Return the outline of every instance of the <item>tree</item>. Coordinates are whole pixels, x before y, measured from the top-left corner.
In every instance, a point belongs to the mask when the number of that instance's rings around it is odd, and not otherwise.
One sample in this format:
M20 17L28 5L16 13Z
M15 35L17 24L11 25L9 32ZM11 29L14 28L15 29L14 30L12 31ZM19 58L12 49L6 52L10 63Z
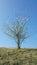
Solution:
M8 24L6 24L4 25L5 33L6 34L11 37L14 38L15 42L16 41L18 49L19 48L20 48L22 43L28 36L28 32L26 27L27 19L28 18L22 18L24 17L19 18L17 17L15 22L14 23L13 25L12 22L10 27Z

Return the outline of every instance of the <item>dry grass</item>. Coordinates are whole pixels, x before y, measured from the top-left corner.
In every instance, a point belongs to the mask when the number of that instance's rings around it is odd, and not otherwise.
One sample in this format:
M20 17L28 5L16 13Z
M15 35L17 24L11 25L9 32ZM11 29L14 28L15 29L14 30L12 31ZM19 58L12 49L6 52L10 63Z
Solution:
M6 48L0 48L0 65L37 65L37 49L23 49L25 48L21 49L23 48L19 49L14 48L16 49Z

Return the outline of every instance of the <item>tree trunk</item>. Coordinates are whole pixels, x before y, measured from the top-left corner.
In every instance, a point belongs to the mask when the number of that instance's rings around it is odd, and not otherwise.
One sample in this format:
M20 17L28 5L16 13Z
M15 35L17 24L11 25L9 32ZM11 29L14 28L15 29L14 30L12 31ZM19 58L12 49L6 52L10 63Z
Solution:
M18 37L18 42L17 43L19 49L20 47L20 39Z

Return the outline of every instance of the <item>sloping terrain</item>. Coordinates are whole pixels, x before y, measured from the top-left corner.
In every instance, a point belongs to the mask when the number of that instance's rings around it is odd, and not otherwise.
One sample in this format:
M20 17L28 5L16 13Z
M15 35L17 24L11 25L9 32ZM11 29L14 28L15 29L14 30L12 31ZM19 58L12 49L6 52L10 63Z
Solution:
M37 49L19 49L13 48L15 49L5 48L0 48L0 65L37 65Z

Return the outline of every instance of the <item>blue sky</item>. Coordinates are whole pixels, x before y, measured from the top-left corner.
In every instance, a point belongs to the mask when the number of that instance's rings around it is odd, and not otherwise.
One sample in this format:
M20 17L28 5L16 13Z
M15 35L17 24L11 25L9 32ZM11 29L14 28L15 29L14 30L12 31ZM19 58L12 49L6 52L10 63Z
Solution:
M0 47L9 47L13 48L17 47L17 46L14 40L9 37L8 36L4 34L2 27L3 27L4 22L10 22L9 19L13 19L13 21L15 17L16 19L16 16L23 16L21 17L25 16L23 17L29 17L30 19L28 24L28 28L30 32L31 36L27 39L25 40L21 46L23 48L37 48L37 0L0 0ZM32 33L32 34L31 35L31 33Z

